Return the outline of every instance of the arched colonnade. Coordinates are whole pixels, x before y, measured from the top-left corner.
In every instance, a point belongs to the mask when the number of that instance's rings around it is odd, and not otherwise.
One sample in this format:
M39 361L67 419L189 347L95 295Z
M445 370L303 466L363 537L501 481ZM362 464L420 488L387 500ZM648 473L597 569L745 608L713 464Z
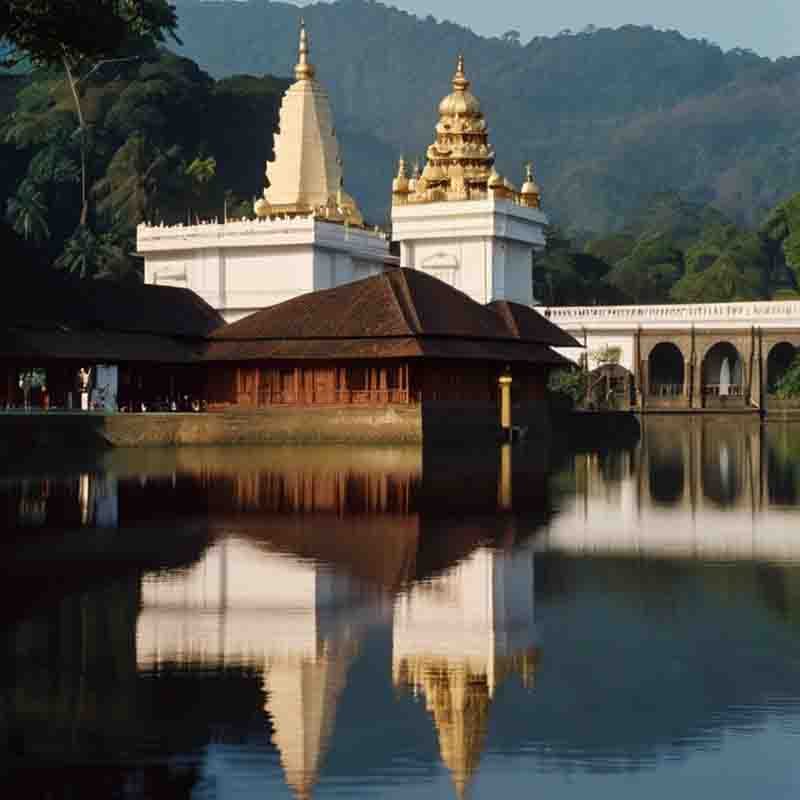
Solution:
M765 408L775 401L776 387L800 352L800 331L793 335L763 335L754 330L742 335L740 331L733 335L718 334L663 336L649 335L640 337L637 343L639 349L636 405L642 408L685 409L712 408L722 409L749 408Z

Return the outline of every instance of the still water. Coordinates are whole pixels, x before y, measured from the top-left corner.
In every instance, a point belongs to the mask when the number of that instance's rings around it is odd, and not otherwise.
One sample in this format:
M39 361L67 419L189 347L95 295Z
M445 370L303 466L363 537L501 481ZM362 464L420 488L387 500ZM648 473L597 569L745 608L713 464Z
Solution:
M685 418L647 418L640 443L588 452L555 454L535 444L472 453L383 448L251 448L120 451L72 463L7 465L0 478L0 774L5 796L24 798L453 798L541 797L634 799L707 796L791 798L800 785L800 426Z

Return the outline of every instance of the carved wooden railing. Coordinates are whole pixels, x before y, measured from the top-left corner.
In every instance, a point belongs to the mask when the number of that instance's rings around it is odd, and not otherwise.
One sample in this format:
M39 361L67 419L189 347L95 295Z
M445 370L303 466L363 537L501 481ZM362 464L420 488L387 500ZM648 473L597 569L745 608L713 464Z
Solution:
M320 391L313 394L301 391L299 394L292 390L281 391L261 388L259 392L258 399L259 405L282 405L331 404L362 405L399 404L409 404L409 393L407 389L354 389L338 390L331 392Z

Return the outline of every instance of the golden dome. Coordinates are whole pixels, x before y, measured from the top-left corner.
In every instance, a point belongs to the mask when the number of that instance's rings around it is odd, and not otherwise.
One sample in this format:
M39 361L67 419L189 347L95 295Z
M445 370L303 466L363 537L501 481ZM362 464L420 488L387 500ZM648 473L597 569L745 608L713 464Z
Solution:
M480 102L469 90L470 83L466 78L464 72L464 56L459 54L457 68L452 84L454 91L441 100L439 107L439 115L444 116L467 115L477 115L481 114Z
M254 211L258 218L262 218L270 216L271 207L269 203L264 198L260 198L254 202Z
M523 200L523 204L534 207L539 207L541 192L539 185L534 180L532 163L526 164L526 177L520 191Z

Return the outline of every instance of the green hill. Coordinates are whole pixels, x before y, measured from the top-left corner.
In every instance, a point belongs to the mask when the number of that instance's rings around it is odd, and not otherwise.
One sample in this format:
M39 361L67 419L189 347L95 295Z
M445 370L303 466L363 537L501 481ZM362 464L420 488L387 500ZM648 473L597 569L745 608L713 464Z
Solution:
M769 60L744 49L725 52L710 42L688 39L676 32L631 26L534 39L525 44L478 36L466 28L429 17L422 19L382 4L360 0L342 0L303 7L257 0L246 2L208 2L177 0L183 51L216 77L243 73L289 75L294 62L298 21L302 13L311 32L314 63L331 95L342 143L348 185L374 220L385 216L395 157L422 154L432 139L438 101L448 91L457 53L463 50L474 89L486 112L501 171L519 181L524 161L532 160L545 193L546 208L563 227L600 234L624 228L632 214L654 193L677 192L692 202L712 204L738 223L757 224L769 209L800 186L800 58ZM270 131L263 130L265 153L269 148Z

